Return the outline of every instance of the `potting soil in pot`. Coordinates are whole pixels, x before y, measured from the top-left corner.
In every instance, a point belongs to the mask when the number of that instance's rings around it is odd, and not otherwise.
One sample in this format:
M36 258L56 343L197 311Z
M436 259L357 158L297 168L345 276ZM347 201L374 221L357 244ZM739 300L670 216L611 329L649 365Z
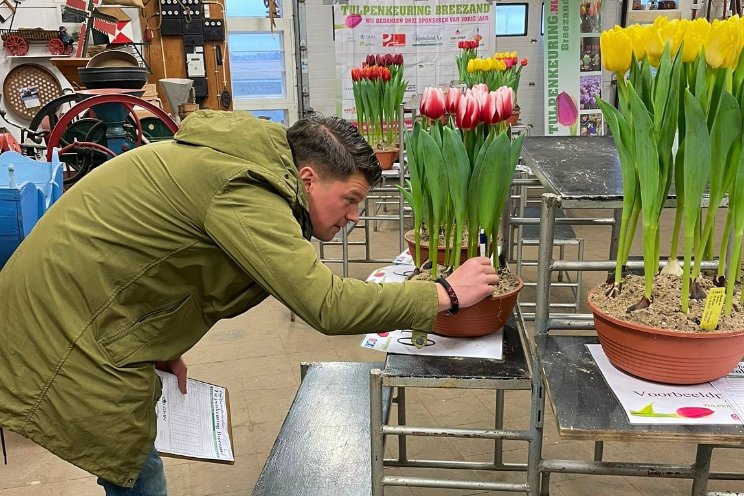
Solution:
M498 274L500 279L491 295L495 297L511 292L519 286L519 278L511 272L498 270ZM413 280L431 280L431 270L426 270L418 274L413 275L409 278ZM442 273L446 268L440 265L438 272Z
M652 295L652 304L648 308L627 313L627 309L638 302L644 293L644 278L640 276L626 276L622 282L622 290L619 296L612 299L604 295L611 285L604 283L598 286L591 296L591 301L609 315L622 320L639 323L651 327L691 332L710 332L701 330L700 321L706 301L690 299L690 314L681 313L681 278L672 275L660 274L655 277ZM733 309L730 316L721 313L717 331L731 331L744 329L744 313L739 302L741 290L737 283L733 299ZM698 278L698 283L706 294L714 286L708 275L708 278Z

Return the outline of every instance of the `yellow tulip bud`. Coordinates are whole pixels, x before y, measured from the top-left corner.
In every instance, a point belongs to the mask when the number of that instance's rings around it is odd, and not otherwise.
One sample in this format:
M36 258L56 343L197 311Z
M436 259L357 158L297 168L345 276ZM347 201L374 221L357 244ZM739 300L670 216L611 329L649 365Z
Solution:
M652 25L648 29L648 40L646 54L648 60L654 67L658 67L662 55L666 45L666 41L663 34L663 30L670 21L665 17L657 17Z
M714 20L711 26L709 41L704 45L706 60L709 65L714 68L727 68L735 66L737 64L744 40L739 19L737 18L724 21Z
M600 47L602 55L602 61L603 65L606 70L618 73L623 74L630 68L632 53L631 39L626 31L618 26L613 27L615 28L603 32L600 37Z
M646 57L646 50L650 33L649 27L638 24L635 24L630 26L625 30L631 40L632 49L637 61L639 61Z
M686 28L684 38L684 44L682 56L682 60L687 63L692 62L697 59L701 50L708 42L710 35L711 27L709 22L704 18L698 18L693 21L688 21L684 23Z
M470 59L468 62L467 67L467 71L468 73L472 73L476 71L476 67L475 69L476 63L476 59Z

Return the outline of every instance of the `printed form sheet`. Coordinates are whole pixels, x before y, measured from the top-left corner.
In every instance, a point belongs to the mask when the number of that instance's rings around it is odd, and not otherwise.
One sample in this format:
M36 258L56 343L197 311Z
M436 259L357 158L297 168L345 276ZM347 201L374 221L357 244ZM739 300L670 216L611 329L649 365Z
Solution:
M741 376L730 375L722 379L695 385L670 385L647 381L627 374L612 365L599 344L588 344L588 348L606 381L623 407L631 424L673 424L692 425L697 424L720 425L736 425L742 423L741 407L744 394L744 365L740 363L737 370L742 370ZM735 403L736 390L740 396L738 406Z
M187 394L183 395L178 389L176 376L170 373L157 370L163 385L162 394L156 406L157 422L157 434L154 447L161 453L193 458L229 462L234 461L230 437L230 429L226 390L222 387L190 379L187 384Z

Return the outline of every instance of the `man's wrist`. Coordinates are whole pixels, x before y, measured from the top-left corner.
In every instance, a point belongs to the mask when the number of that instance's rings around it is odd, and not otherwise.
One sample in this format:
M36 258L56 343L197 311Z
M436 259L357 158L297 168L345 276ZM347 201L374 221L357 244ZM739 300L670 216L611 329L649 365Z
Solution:
M444 289L449 299L450 305L447 311L448 314L456 314L459 310L459 300L454 290L448 282L444 278L440 276L436 282L440 284Z

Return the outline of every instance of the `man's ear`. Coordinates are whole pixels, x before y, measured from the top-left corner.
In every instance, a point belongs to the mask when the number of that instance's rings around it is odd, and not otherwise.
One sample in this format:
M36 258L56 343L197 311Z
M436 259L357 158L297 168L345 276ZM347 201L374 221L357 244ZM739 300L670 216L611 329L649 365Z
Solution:
M317 172L313 167L308 165L300 168L299 173L300 178L306 189L309 192L315 182L319 181L319 176Z

